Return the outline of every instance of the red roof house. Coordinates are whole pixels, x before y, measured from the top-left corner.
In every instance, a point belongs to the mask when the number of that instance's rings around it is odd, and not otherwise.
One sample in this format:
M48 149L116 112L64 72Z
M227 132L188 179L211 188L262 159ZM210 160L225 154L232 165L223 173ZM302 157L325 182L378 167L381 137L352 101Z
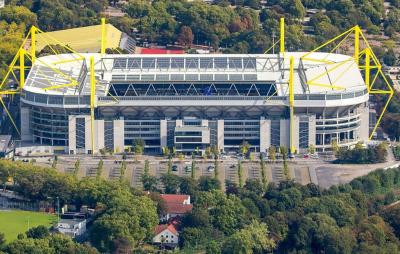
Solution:
M166 210L167 214L163 217L160 219L163 221L167 221L173 218L182 216L183 215L188 212L189 212L193 209L193 205L191 204L190 203L190 195L167 194L166 194L161 194L161 197L164 201L166 208Z
M179 241L179 234L177 230L173 224L162 224L156 226L153 239L153 243L157 244L161 244L165 246L174 247L176 247Z

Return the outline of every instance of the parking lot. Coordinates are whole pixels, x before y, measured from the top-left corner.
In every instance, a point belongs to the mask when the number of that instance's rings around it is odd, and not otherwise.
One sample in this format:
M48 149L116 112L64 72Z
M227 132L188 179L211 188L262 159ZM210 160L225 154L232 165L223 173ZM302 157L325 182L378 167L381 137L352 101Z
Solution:
M75 171L75 162L79 159L80 163L79 168L78 177L96 177L99 161L103 159L103 168L101 174L101 178L112 180L119 180L121 177L121 165L123 160L121 156L108 156L104 157L98 156L93 157L89 156L58 156L57 170L71 174ZM123 178L127 180L133 187L142 188L142 177L144 170L145 159L149 161L149 172L158 178L167 173L168 167L168 159L160 157L142 156L139 158L129 157L125 160L126 168ZM236 183L239 183L238 174L238 166L239 160L235 157L226 155L225 159L218 160L218 177L224 187L226 180ZM247 179L262 179L260 160L251 161L249 160L242 160L241 162L243 181ZM291 161L289 164L290 175L299 183L306 184L310 182L310 179L307 166L300 162ZM195 158L196 167L195 174L196 178L203 176L207 176L214 177L215 172L215 162L211 159ZM172 173L184 177L191 177L192 158L188 157L184 159L173 158L172 163ZM266 161L266 174L268 182L279 182L285 179L283 172L283 163L279 162L273 163ZM39 157L35 159L37 164L44 166L51 166L53 157ZM163 188L162 184L159 180L158 187Z

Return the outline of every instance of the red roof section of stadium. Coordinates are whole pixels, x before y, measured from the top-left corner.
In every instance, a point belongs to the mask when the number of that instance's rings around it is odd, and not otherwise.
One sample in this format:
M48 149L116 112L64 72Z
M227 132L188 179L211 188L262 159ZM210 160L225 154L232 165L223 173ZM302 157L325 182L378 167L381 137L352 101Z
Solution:
M150 48L141 48L140 50L140 54L183 54L185 53L184 50L170 50L166 49Z

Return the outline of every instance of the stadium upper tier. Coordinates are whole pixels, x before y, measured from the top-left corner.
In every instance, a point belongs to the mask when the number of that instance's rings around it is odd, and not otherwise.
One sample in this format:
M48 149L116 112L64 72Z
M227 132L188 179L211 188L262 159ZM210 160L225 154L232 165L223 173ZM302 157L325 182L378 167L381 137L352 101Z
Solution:
M73 97L82 97L78 104L88 104L90 92L90 80L89 59L92 55L95 61L96 95L98 99L106 101L120 97L181 96L211 96L225 97L275 98L287 97L289 92L288 86L289 80L289 58L294 56L294 89L295 99L324 100L349 99L362 96L367 99L367 92L363 78L356 63L352 57L340 54L326 53L311 53L304 57L305 52L298 52L294 53L286 52L284 59L276 54L231 54L155 55L128 55L70 54L50 55L37 58L28 76L24 87L25 95L24 100L55 105L57 100L62 100L66 97L73 101ZM40 94L49 96L45 99L37 99L31 97ZM49 102L54 99L54 103Z

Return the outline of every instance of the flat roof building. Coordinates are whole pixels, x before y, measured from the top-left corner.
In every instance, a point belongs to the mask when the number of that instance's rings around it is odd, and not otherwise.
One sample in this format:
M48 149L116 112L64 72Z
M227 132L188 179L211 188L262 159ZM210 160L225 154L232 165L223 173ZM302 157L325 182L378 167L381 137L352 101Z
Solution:
M264 152L271 146L293 146L297 152L305 152L310 145L315 145L318 151L330 150L332 141L337 139L339 146L350 146L369 138L369 95L361 73L354 59L345 55L329 53L312 53L313 61L303 57L307 52L286 52L284 57L280 54L225 54L119 55L83 54L85 60L78 60L74 54L52 55L37 58L27 78L21 97L21 131L23 140L58 147L71 154L96 152L104 148L120 153L127 147L132 146L137 139L145 140L145 153L161 153L163 147L175 147L177 151L190 152L196 149L203 151L208 147L215 147L222 151L237 150L245 140L251 145L251 150ZM91 129L89 58L94 56L96 81L94 123ZM293 93L294 97L294 115L290 114L289 57L294 57Z

